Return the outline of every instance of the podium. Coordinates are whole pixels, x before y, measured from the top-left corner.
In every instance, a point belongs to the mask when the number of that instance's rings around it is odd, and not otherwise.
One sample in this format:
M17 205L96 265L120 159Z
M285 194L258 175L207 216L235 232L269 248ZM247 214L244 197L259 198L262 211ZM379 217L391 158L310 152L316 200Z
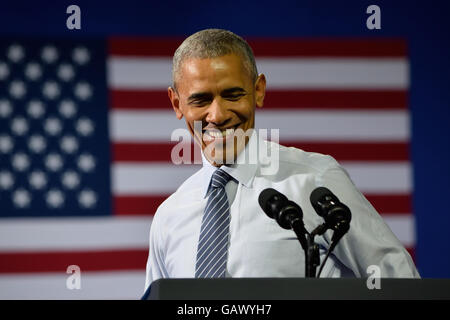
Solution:
M450 299L450 279L406 279L380 278L380 289L369 289L367 284L368 280L360 278L242 278L222 278L220 279L160 279L152 283L148 300L304 300L375 300L446 299Z

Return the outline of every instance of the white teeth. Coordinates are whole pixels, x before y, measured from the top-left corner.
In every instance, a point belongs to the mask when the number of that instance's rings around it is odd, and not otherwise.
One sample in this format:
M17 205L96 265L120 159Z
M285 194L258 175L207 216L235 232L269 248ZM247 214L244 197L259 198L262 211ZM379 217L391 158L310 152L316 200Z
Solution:
M227 137L233 134L234 134L234 129L227 129L224 131L220 131L216 130L212 131L207 131L206 134L214 138L218 138Z

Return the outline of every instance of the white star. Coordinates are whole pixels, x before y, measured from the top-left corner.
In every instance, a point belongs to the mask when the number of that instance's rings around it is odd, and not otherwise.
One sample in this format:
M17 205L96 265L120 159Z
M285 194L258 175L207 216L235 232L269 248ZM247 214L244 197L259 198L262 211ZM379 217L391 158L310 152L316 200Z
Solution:
M27 111L30 117L36 119L40 118L45 113L45 109L43 104L42 101L38 100L31 100L28 104Z
M34 171L30 174L29 178L29 182L32 187L37 190L41 190L43 188L47 185L47 178L44 172L39 170L40 171Z
M64 81L70 81L75 76L75 72L73 67L69 64L61 64L58 69L57 73L59 78Z
M9 88L9 94L13 97L17 99L23 98L26 93L27 90L25 85L24 82L23 82L19 80L15 80L11 82Z
M62 177L62 184L68 189L74 189L79 186L80 180L79 175L74 171L72 170L65 172Z
M17 117L13 119L11 123L11 130L17 135L21 136L25 134L28 131L29 127L28 123L26 119L22 117Z
M33 62L29 63L28 63L25 69L25 76L30 80L34 81L39 79L42 75L42 70L41 66L37 63Z
M12 112L12 108L11 104L9 100L2 99L1 101L0 99L0 117L4 118L8 117L11 113Z
M28 147L35 153L41 153L46 147L46 141L43 136L39 135L34 135L30 137L28 143Z
M75 137L71 136L63 136L60 142L60 146L63 151L69 154L71 154L75 152L78 148L78 142Z
M54 62L58 59L59 55L58 50L53 46L48 46L44 47L41 54L41 58L47 63L49 63L49 64Z
M0 189L7 190L9 189L13 186L14 182L14 178L12 174L10 172L6 171L0 171Z
M95 160L93 156L89 154L83 154L78 157L77 164L80 169L85 172L89 172L93 170L95 167Z
M19 208L23 208L28 207L31 201L31 194L26 190L22 188L20 188L13 192L12 199L15 206Z
M0 153L9 153L12 149L15 146L11 137L7 135L1 135L0 138Z
M97 202L97 196L95 192L91 190L87 189L82 191L81 191L78 197L78 201L80 205L81 206L85 208L91 208L95 206Z
M92 86L85 82L81 82L75 85L74 94L81 100L85 100L89 99L92 95Z
M88 50L84 47L78 47L73 50L72 57L75 62L81 65L83 65L89 62L90 58L90 54Z
M49 170L53 171L57 171L62 168L63 164L63 162L62 158L59 154L53 153L49 153L45 159L45 165Z
M60 120L54 117L52 117L47 119L46 119L44 123L44 130L50 135L54 136L60 133L62 129L62 125Z
M93 121L87 118L80 118L76 123L76 129L79 134L83 136L88 136L92 134L94 130L94 126Z
M12 157L12 166L18 171L23 171L27 169L29 167L30 163L29 157L24 153L20 152L21 153L14 154Z
M48 206L52 208L57 208L61 207L64 203L65 199L64 195L61 191L56 189L51 189L53 190L48 191L46 195L46 201Z
M19 45L15 44L12 44L8 49L7 55L10 60L15 63L16 63L22 60L24 57L25 56L23 47Z
M53 100L54 99L60 95L60 88L58 84L54 81L48 81L44 83L42 91L43 95L49 99Z
M8 77L10 72L7 64L3 62L0 62L0 80L4 80Z
M59 110L60 114L64 116L66 118L70 118L74 116L77 110L77 109L74 102L71 100L64 100L60 103L59 108Z

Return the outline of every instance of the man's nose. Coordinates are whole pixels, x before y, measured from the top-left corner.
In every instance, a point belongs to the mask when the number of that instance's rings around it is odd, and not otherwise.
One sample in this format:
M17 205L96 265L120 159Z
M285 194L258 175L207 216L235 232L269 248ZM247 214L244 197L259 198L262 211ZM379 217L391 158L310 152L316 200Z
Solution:
M227 121L228 119L226 107L224 105L222 101L221 103L220 98L218 99L214 99L210 105L207 112L208 112L206 119L207 122L217 124L215 125L220 125Z

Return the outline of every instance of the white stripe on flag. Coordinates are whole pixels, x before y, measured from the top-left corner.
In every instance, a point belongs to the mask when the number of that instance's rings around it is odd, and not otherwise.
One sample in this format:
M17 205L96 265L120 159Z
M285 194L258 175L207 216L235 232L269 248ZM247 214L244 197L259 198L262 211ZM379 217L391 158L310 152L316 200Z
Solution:
M409 86L408 63L407 59L401 58L327 58L257 58L258 73L264 73L267 77L267 88L272 89L308 88L333 88L337 89L350 88L354 89L361 88L379 88L404 89Z
M401 193L403 194L412 192L412 170L410 162L355 162L350 161L346 162L341 162L341 164L349 174L356 186L362 193L375 194L387 194L392 193L396 194Z
M189 177L202 167L198 165L174 165L170 163L153 163L149 164L143 163L116 163L112 165L112 190L114 195L136 195L159 194L171 194Z
M0 226L0 252L38 251L50 250L62 251L92 249L105 249L148 248L148 238L152 217L109 217L63 218L15 219L2 219Z
M92 299L140 299L144 292L145 274L144 270L140 271L88 272L81 271L81 289L77 289L69 290L66 285L66 281L70 275L64 270L60 273L16 274L0 275L0 299L36 299L40 300L53 299L61 300Z
M383 215L383 219L388 225L392 231L400 241L405 247L410 248L414 247L416 243L415 234L415 220L413 214L387 214Z
M323 110L319 111L305 110L294 111L290 110L278 111L258 111L256 113L256 128L269 129L280 129L280 139L312 141L372 141L381 142L385 141L396 142L409 141L409 112L405 110L393 111L341 111ZM164 111L132 111L112 110L109 117L111 138L113 142L127 142L131 141L138 142L169 142L173 131L180 128L186 129L185 120L179 121L172 110Z
M286 89L290 88L341 89L349 88L404 89L409 86L409 79L408 60L404 58L257 58L258 71L266 74L269 89L281 88ZM171 59L167 57L152 58L111 56L108 60L108 82L110 87L114 89L166 89L171 83Z
M105 218L99 219L95 224L88 218L68 219L64 222L60 222L44 219L32 223L18 219L13 219L0 227L0 251L4 253L11 252L24 252L60 251L73 252L85 250L105 249L123 249L127 246L133 248L148 248L148 239L152 216L141 218L114 218L121 221L117 223L112 223ZM413 247L415 243L414 215L410 214L399 214L392 213L381 216L405 247Z
M200 169L200 166L186 165L182 165L176 166L170 163L154 163L150 164L140 163L114 163L112 170L112 186L114 195L135 195L158 194L165 194L174 192L187 178ZM409 162L342 162L343 167L345 168L360 191L364 193L377 194L386 194L391 192L398 193L407 193L411 191L411 167Z

